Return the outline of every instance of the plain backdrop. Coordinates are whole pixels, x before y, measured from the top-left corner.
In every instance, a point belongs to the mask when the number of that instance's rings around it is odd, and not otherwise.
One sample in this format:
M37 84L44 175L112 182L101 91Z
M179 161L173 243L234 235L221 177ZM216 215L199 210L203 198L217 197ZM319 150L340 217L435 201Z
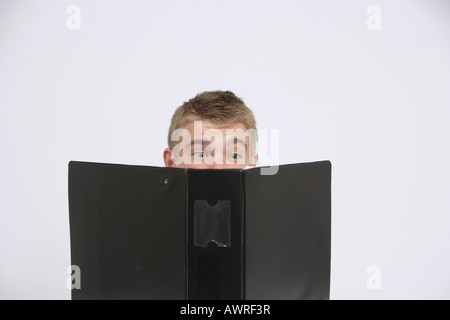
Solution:
M450 299L450 2L444 0L264 1L164 1L60 0L48 1L0 0L0 299L70 299L66 284L70 255L67 185L68 162L72 160L164 166L162 155L172 112L182 103L204 90L232 90L254 111L260 129L279 130L279 163L284 164L328 159L333 163L332 200L332 254L331 299ZM80 29L72 29L74 23L71 4L80 10ZM379 9L379 29L369 28L374 20L372 5ZM373 271L377 270L377 288L372 287Z

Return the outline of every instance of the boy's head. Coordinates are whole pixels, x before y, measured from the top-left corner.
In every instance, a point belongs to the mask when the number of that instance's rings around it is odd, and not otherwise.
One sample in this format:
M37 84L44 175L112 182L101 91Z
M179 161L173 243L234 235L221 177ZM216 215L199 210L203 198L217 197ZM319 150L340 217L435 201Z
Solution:
M177 108L172 118L168 136L168 147L164 151L164 162L167 167L173 167L207 169L240 169L250 166L255 166L258 160L256 149L257 136L256 131L256 122L252 112L242 100L229 91L208 91L197 95Z

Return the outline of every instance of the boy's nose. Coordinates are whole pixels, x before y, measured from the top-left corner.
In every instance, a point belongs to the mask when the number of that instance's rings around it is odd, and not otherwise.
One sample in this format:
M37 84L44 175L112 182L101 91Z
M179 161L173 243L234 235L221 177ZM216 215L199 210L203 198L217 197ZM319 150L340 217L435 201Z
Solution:
M216 163L214 163L208 166L209 169L224 169L228 167L226 164L222 164L218 163L218 164Z
M204 163L207 165L208 169L222 169L227 167L226 163L225 163L223 158L220 158L220 156L210 155L204 159Z
M245 168L245 165L241 165L236 163L227 163L224 155L221 159L218 155L217 157L213 156L208 156L210 157L204 159L204 165L205 163L207 169L232 169Z

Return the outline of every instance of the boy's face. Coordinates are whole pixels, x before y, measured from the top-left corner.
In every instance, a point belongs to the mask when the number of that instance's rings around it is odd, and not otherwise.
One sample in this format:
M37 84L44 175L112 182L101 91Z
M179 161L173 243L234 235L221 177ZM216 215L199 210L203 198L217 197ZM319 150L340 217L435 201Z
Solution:
M227 125L223 125L212 122L208 120L190 122L185 128L180 130L179 137L175 139L176 143L174 149L166 148L163 155L166 167L172 167L202 169L243 169L248 166L256 166L258 159L257 153L253 151L256 143L255 139L249 137L246 133L246 129L241 123Z

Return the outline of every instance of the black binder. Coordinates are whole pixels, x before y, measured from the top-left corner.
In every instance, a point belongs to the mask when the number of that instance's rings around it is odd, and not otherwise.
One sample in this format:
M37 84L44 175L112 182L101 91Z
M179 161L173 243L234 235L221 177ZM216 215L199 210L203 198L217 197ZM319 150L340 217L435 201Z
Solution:
M225 299L229 300L284 299L328 299L330 283L331 201L331 163L327 161L297 164L281 165L275 175L262 175L261 168L216 170L169 168L70 161L69 166L69 196L71 263L80 268L80 289L72 288L72 299Z

